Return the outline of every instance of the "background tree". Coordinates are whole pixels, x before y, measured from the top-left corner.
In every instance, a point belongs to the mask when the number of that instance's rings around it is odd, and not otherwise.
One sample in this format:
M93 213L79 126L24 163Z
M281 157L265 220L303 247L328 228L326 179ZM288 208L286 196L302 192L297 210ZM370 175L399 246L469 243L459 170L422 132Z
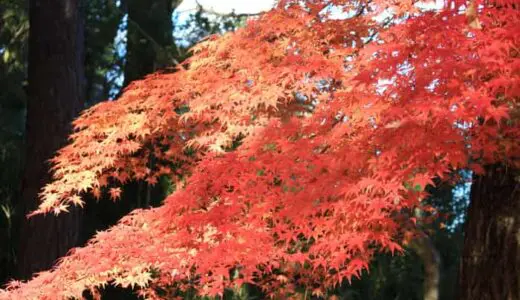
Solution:
M21 210L25 215L37 207L39 190L50 178L47 162L56 150L63 146L70 131L70 123L84 105L84 86L85 82L83 65L84 53L84 24L82 8L79 0L54 0L50 1L32 0L29 4L28 100L27 105L25 166L22 182ZM32 273L49 268L72 247L77 245L79 241L81 219L79 210L72 210L70 215L65 215L55 218L41 216L23 221L20 234L20 245L18 257L18 270L21 277L28 278Z
M475 176L471 192L471 200L468 210L468 218L464 232L464 247L462 255L457 299L520 299L520 280L518 274L520 267L520 242L517 237L520 236L520 171L516 168L500 164L487 166L485 174ZM485 280L481 274L486 274Z
M116 82L117 76L111 77L112 72L120 72L124 65L121 57L119 57L117 48L121 46L115 42L121 24L123 20L124 14L121 9L114 0L92 0L85 3L86 26L85 29L85 76L87 80L86 91L86 104L89 106L105 100L111 98L111 91L118 87Z
M14 241L18 235L19 214L16 209L20 186L19 181L23 156L22 152L25 122L27 59L27 42L29 31L29 24L27 12L26 1L12 1L2 0L0 4L0 51L1 55L0 64L0 167L1 171L0 176L0 282L4 281L9 277L13 277L16 261L16 249Z
M125 85L148 74L172 65L175 63L176 49L173 39L173 30L172 13L181 1L157 0L148 1L130 0L124 0L124 4L128 14L126 59L124 76L126 84Z

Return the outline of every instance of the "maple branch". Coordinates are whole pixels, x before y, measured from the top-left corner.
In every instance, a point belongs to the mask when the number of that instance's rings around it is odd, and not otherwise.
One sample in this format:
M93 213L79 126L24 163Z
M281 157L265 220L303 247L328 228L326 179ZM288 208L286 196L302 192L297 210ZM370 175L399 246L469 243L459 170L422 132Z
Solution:
M135 27L143 37L150 41L155 49L166 54L171 61L174 66L181 66L183 65L160 44L145 30L134 20L125 12L120 8L122 7L117 7L118 10L122 17L123 16L127 16L128 23ZM179 49L175 43L172 43L177 53L180 53Z
M152 43L155 48L161 52L165 53L171 61L175 66L180 65L181 65L179 61L174 57L170 53L149 34L135 21L129 17L128 18L128 22L132 24L142 35ZM177 47L175 43L173 43L173 45L177 51L178 52L179 52Z
M353 17L354 18L361 17L359 16L363 15L368 5L371 4L372 1L367 1L366 3L360 6L356 12Z
M235 12L234 8L230 13L224 13L216 11L213 7L209 8L205 7L201 4L200 4L198 0L195 0L196 5L199 10L213 15L224 17L239 17L237 18L245 17L250 17L263 15L266 11L262 11L255 13L235 13Z
M367 39L362 43L365 45L366 45L372 42L377 36L380 32L376 30L371 34L367 37ZM381 25L382 28L386 28L388 26L392 23L393 19L389 17L388 19L387 17Z

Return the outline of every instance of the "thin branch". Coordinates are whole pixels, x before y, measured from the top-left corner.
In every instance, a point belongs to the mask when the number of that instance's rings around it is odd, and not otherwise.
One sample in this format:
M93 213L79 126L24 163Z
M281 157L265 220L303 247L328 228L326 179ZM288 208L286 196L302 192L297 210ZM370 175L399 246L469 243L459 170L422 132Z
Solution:
M372 0L368 1L364 4L360 5L358 9L353 17L356 18L362 16L365 12L367 8L372 2Z
M244 17L250 17L263 15L266 11L263 11L255 13L235 13L234 9L229 13L224 13L216 11L213 7L209 8L205 7L201 4L200 4L198 0L195 0L198 9L202 11L216 16L225 17L239 17L237 18Z
M145 30L134 20L130 18L129 14L124 12L119 6L118 10L122 16L127 16L127 19L128 23L138 30L141 35L151 42L156 51L158 51L166 54L171 61L171 63L175 66L180 66L183 68L185 67L168 51L160 44ZM178 54L180 52L176 44L173 41L172 45L176 48L175 49Z
M366 45L372 42L377 37L380 32L376 30L374 32L367 37L365 41L363 41L363 44ZM393 20L391 17L389 17L385 19L381 25L382 28L385 28L391 24Z
M171 55L169 51L168 51L160 44L149 34L135 21L128 17L127 19L129 23L131 23L141 34L142 35L152 43L156 50L160 51L169 56L167 57L171 60L174 65L180 65L180 63ZM177 47L174 42L173 44L177 50Z

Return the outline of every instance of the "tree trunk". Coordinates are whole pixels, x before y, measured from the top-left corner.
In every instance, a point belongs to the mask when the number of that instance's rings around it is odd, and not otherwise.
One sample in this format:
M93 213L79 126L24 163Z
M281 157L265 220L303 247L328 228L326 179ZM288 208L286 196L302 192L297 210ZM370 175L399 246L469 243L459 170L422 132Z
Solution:
M28 79L29 83L26 130L26 152L25 167L22 182L21 207L25 214L37 208L39 190L50 180L48 159L52 158L56 150L63 146L71 128L70 123L83 106L83 51L84 45L83 22L80 4L80 0L30 0L30 23L28 69ZM73 209L69 214L65 213L59 216L38 216L22 221L18 259L18 273L21 278L28 278L35 272L48 269L54 264L56 259L64 255L72 247L78 245L80 221L79 211Z
M468 211L468 216L465 228L464 244L459 275L458 300L471 300L475 299L484 300L513 300L520 299L520 193L519 170L511 169L501 165L488 167L485 175L475 177L471 192L471 201Z
M440 267L441 262L441 258L439 253L429 236L425 235L422 237L418 238L413 242L412 247L417 254L421 259L423 263L424 271L423 290L424 300L438 300L439 298Z

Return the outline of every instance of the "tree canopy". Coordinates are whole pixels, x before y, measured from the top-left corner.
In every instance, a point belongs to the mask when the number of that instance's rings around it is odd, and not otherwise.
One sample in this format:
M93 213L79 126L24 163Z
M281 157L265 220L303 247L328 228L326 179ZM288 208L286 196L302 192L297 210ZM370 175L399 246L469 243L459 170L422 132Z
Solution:
M134 211L109 230L98 233L85 247L74 249L51 270L41 273L28 282L12 281L0 298L80 297L85 289L93 292L108 283L139 288L139 294L153 299L195 286L202 295L222 294L224 288L247 282L257 284L272 296L289 294L297 284L310 287L314 295L361 274L375 253L381 251L400 252L403 244L413 236L415 220L413 212L427 195L425 188L436 180L450 181L454 170L469 169L480 174L486 165L500 163L519 167L520 31L520 11L516 1L447 1L442 8L428 10L410 1L359 0L282 1L272 10L248 21L247 26L232 33L210 37L192 49L193 55L183 63L131 83L118 100L100 103L84 111L76 121L69 145L61 149L53 160L54 180L41 191L42 204L34 214L66 212L71 205L84 206L83 195L88 192L98 197L107 192L115 201L121 196L121 183L140 178L154 185L162 175L173 179L176 189L159 208Z

